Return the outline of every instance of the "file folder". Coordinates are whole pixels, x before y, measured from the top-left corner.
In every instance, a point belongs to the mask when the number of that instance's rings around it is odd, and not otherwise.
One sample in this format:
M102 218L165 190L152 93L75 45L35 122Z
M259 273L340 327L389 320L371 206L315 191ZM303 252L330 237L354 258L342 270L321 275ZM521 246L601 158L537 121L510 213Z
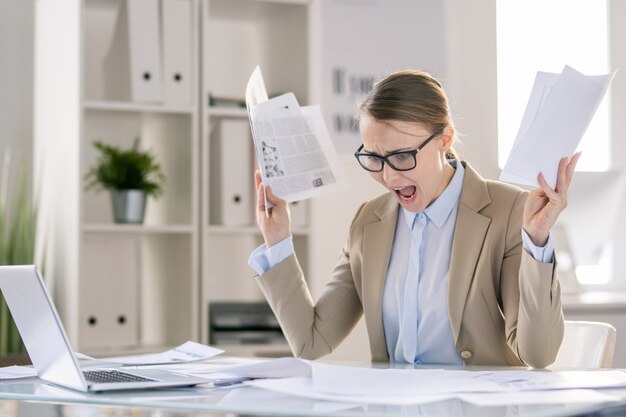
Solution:
M162 34L163 56L163 99L166 104L183 105L190 105L192 96L191 85L192 47L192 30L193 26L192 13L192 0L162 0Z
M160 21L158 0L127 0L120 4L115 30L111 46L104 60L104 80L105 100L127 101L155 103L162 102L163 91L161 69Z
M222 119L219 123L212 136L211 157L211 223L225 225L252 225L254 212L252 158L252 143L249 126L247 120Z
M158 0L127 0L128 12L129 19L128 24L130 55L131 89L133 101L144 102L158 102L162 100L161 59L159 20Z
M139 342L139 283L138 278L140 253L138 241L133 237L92 235L85 237L83 253L84 265L90 266L80 271L79 292L79 345L81 349L102 349L137 346Z

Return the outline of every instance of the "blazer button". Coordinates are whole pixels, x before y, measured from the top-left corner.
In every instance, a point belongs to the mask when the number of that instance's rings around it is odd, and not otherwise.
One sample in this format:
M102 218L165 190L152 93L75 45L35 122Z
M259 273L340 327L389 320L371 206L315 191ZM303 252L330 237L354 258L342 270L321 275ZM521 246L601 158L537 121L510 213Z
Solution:
M465 350L461 352L461 357L464 359L468 359L472 357L472 355L471 351L467 350Z

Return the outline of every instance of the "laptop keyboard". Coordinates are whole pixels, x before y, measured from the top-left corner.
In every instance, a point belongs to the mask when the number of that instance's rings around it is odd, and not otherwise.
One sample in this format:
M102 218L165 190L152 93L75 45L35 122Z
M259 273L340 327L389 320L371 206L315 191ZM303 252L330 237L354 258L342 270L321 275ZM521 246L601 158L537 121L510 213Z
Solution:
M91 383L109 383L132 382L143 382L153 381L155 380L115 370L94 370L90 371L83 371L86 380Z

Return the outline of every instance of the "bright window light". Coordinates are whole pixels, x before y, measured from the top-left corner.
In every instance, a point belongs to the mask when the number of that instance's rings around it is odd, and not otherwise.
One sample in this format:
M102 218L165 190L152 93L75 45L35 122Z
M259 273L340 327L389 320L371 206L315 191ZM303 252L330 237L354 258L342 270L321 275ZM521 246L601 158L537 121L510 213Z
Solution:
M499 166L504 167L517 133L537 71L560 73L566 64L587 75L605 74L609 72L608 9L607 0L497 0L497 59ZM585 134L578 149L583 153L576 169L585 171L606 171L610 166L610 137L609 98L607 94Z

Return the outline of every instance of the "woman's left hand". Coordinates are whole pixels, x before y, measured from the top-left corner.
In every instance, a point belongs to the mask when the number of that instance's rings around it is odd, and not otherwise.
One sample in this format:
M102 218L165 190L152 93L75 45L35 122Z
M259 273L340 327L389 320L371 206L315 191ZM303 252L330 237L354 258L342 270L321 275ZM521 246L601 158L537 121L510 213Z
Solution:
M534 244L539 247L543 247L547 243L550 230L555 223L559 215L567 206L567 194L573 175L575 167L581 154L579 151L570 158L564 157L559 162L556 187L554 190L548 185L542 173L539 174L538 181L540 186L530 191L529 196L525 204L523 214L523 227L526 232Z

